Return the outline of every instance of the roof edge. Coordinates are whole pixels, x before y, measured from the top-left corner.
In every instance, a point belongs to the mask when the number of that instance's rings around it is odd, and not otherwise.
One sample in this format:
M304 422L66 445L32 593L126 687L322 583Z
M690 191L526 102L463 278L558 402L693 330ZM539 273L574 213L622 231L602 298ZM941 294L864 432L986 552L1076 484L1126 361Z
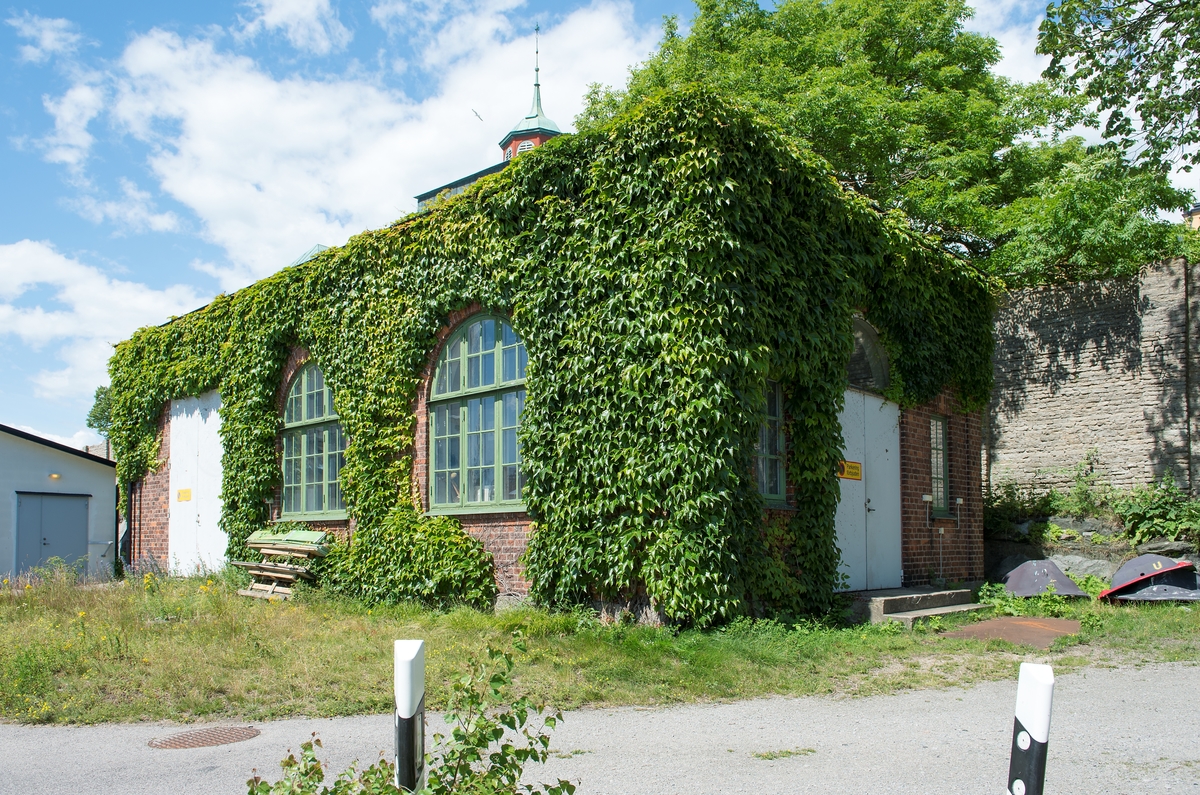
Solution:
M56 449L62 452L69 453L88 460L116 468L116 462L92 454L46 438L2 424L0 424L0 431L24 440L32 442Z

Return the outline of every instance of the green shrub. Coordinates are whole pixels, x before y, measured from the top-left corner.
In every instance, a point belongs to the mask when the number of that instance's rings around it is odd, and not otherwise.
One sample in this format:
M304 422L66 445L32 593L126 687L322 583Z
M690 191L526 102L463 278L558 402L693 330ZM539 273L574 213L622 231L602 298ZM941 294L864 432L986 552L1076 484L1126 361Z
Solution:
M1188 539L1195 540L1200 526L1200 502L1193 500L1172 481L1165 478L1158 482L1117 493L1112 500L1114 510L1121 520L1131 544L1137 545L1151 538L1163 537L1171 540Z
M989 535L1003 534L1014 524L1019 524L1032 519L1043 519L1055 513L1055 509L1062 497L1054 489L1040 493L1031 487L1023 488L1014 482L1008 481L1000 484L997 490L988 489L984 496L984 523L985 533Z
M318 570L323 583L332 591L370 603L392 604L413 599L436 607L460 602L478 606L489 605L497 596L492 557L478 541L464 532L457 521L449 517L424 518L408 507L394 508L379 524L359 526L350 544L336 543Z
M522 785L521 778L527 763L544 763L549 757L550 731L563 719L560 711L544 716L539 727L529 720L544 710L523 696L509 702L507 692L512 686L513 657L488 645L484 656L469 659L469 672L453 683L444 718L452 727L449 735L434 733L434 753L427 756L428 784L419 795L572 795L576 788L570 781L560 780L554 785ZM280 763L285 777L272 785L256 775L248 781L248 795L400 795L403 791L394 787L394 764L383 758L361 772L354 763L336 779L332 788L319 788L325 777L324 765L316 758L315 748L322 746L315 733L312 740L302 744L300 761L291 754ZM513 646L521 651L527 651L520 637Z

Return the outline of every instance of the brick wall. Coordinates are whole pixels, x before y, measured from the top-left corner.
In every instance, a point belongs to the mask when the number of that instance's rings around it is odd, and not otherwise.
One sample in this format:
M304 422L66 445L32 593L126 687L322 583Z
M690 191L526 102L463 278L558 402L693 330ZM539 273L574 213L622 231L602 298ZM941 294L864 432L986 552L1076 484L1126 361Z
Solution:
M1092 456L1100 476L1118 486L1129 486L1168 476L1195 493L1200 469L1190 442L1200 430L1198 379L1200 370L1193 341L1199 332L1194 266L1181 259L1145 267L1137 279L1109 280L1011 292L998 311L995 327L994 392L988 411L985 443L988 482L994 487L1008 480L1025 485L1067 487L1072 479L1071 467Z
M158 466L130 488L130 562L135 566L153 565L165 571L169 568L169 555L170 469L170 411L167 403L160 416L157 433L160 445Z
M528 593L529 585L523 576L523 568L518 561L527 547L531 523L526 513L518 512L459 515L455 517L467 533L481 542L494 559L497 585L502 595L523 595ZM428 488L428 407L429 393L442 347L448 338L462 322L483 310L479 304L472 304L450 314L445 325L439 330L436 343L428 355L413 409L416 424L412 457L411 497L415 508L423 512L429 509Z
M947 390L932 402L900 412L902 544L903 581L906 586L926 584L939 577L947 581L973 581L983 579L982 467L980 452L982 419L979 412L961 413L957 401ZM930 420L935 414L947 418L946 440L949 466L948 504L954 514L956 498L964 499L956 518L930 518L928 506L921 497L932 492Z

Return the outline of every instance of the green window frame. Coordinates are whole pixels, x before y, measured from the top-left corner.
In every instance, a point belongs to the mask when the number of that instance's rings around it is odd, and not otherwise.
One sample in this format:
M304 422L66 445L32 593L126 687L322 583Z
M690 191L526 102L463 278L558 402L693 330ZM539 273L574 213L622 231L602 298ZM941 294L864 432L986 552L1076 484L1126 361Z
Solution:
M525 402L525 380L528 357L525 346L506 319L488 315L478 315L466 320L447 341L439 356L429 399L428 503L430 513L473 513L523 510L525 482L520 445L519 430Z
M935 415L930 418L930 446L932 511L936 514L947 515L949 511L949 467L947 439L948 422L945 417Z
M281 517L287 519L346 519L345 499L340 484L340 473L345 463L346 438L335 411L333 392L325 382L322 371L314 364L307 364L297 372L288 391L285 405L281 438L283 475Z
M767 502L783 503L786 499L785 443L783 427L783 398L780 384L769 380L766 384L766 410L763 422L760 426L755 452L755 466L757 483L759 492Z

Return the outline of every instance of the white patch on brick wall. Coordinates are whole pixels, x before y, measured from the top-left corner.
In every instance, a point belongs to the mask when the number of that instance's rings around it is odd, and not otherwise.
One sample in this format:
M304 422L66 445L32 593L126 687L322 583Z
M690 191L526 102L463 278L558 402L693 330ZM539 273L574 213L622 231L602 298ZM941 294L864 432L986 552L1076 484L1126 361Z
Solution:
M222 447L219 433L221 398L218 392L212 391L199 397L172 401L170 409L170 509L168 550L170 571L176 574L192 574L198 571L216 571L224 566L228 536L218 527L221 514Z

